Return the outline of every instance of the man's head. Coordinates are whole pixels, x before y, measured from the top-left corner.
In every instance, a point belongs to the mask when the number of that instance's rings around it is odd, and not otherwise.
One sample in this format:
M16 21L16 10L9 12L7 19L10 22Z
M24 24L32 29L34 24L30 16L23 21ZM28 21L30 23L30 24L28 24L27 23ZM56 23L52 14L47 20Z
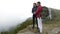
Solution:
M42 3L39 2L37 2L37 6L38 6Z
M33 6L36 6L36 3L33 3Z

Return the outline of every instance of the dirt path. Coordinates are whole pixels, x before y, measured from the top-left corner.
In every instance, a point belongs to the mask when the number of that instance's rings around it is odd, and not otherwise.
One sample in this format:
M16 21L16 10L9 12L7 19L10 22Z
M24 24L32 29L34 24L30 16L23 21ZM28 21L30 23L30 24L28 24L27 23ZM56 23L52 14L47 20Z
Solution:
M31 25L26 28L18 32L17 34L39 34L38 30L37 30L37 28L34 29L33 31L32 27L31 27L32 25ZM57 34L60 31L60 28L59 27L58 28L55 28L51 30L47 30L45 29L46 27L43 29L46 30L48 34ZM43 34L47 34L43 32ZM35 26L36 27L36 26Z
M58 34L56 33L60 32L60 28L58 27L59 28L55 28L50 31L49 30L49 34Z
M26 31L23 33L17 33L20 34L36 34L30 31Z
M17 34L40 34L38 33L37 32L37 28L36 28L33 30L31 26L33 25L31 25L26 28L18 32Z

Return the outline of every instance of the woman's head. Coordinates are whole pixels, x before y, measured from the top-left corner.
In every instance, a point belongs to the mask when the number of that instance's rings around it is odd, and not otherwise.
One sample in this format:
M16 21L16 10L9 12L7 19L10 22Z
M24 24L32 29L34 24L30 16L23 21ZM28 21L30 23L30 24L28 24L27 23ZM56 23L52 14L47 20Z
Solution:
M33 6L36 6L36 3L33 3Z

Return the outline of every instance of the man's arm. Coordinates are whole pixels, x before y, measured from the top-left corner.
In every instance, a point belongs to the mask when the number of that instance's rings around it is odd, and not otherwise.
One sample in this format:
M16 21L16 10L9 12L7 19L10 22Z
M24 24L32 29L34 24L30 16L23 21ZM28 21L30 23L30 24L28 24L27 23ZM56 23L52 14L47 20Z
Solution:
M39 11L40 9L39 6L35 12L36 15Z
M35 13L36 14L40 12L41 12L42 8L40 7L38 7Z

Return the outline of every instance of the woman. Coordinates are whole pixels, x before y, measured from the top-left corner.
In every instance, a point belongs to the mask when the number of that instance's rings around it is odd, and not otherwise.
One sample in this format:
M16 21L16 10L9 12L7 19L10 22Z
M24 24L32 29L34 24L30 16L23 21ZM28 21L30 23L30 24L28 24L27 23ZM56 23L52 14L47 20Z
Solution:
M35 26L35 18L36 20L37 27L38 29L37 19L35 14L33 14L33 28L32 26L33 30ZM36 3L33 3L32 13L34 13L36 11L37 7Z

